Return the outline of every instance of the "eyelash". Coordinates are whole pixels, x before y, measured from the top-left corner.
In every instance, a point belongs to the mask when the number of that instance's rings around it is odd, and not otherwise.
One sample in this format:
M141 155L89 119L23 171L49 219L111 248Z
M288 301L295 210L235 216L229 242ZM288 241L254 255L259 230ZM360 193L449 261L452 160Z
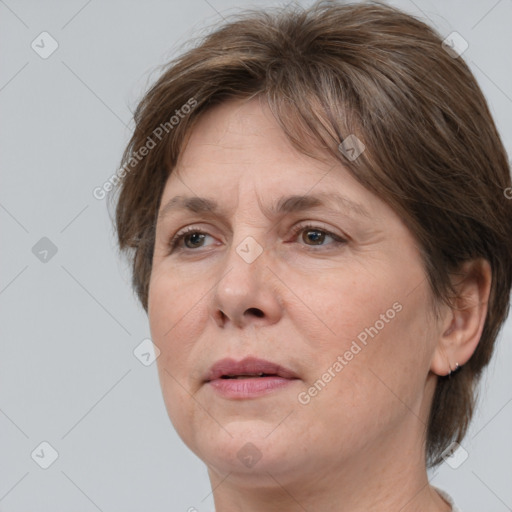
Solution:
M300 232L309 230L313 231L317 231L333 238L334 242L335 243L327 245L339 245L347 242L347 240L334 233L323 228L312 224L307 224L303 225L297 225L292 229L292 233L294 240ZM169 254L175 250L180 242L188 235L192 233L195 233L208 235L209 234L196 228L189 226L176 234L170 241L168 245L169 249ZM313 245L307 246L305 247L325 247L321 245L317 246ZM182 250L188 250L193 251L194 249L185 248Z

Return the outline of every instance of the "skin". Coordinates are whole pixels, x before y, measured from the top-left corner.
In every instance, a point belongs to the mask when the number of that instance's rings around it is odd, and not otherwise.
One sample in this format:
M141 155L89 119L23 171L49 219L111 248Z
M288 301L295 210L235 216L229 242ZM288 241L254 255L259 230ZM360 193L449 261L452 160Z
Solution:
M434 317L429 307L431 294L415 238L389 206L358 183L339 162L309 158L294 149L263 102L258 97L248 101L230 100L206 112L195 125L163 192L160 211L176 195L212 197L225 209L224 216L171 209L157 223L148 310L152 339L162 352L157 361L162 391L170 419L183 441L208 467L217 512L254 511L449 511L450 507L429 485L425 468L424 433L437 378L469 360L479 340L486 312L491 271L483 261L466 266L466 279L457 284L465 300L454 307L440 306L440 317ZM300 377L285 388L257 398L237 400L220 397L202 378L214 362L227 356L239 361L247 355L273 361L291 369ZM298 393L305 392L350 348L353 341L398 302L402 309L350 360L306 406L298 401ZM283 195L316 195L335 191L365 208L367 216L339 204L269 216L265 209ZM247 237L253 237L263 252L248 264L236 250ZM243 464L236 454L251 441L262 458L250 468ZM169 245L173 236L186 226L195 229L172 250ZM307 223L316 226L293 233L293 228ZM328 231L345 240L340 242L320 229Z

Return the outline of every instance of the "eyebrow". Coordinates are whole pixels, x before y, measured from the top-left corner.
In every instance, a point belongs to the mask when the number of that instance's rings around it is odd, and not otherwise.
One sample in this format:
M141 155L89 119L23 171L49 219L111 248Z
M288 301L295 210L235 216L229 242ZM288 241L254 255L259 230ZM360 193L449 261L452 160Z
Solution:
M264 216L271 217L281 214L300 212L319 207L327 207L334 205L364 217L371 218L371 216L363 205L353 201L345 196L334 193L321 193L316 195L294 195L284 196L268 207L263 207ZM202 214L209 214L221 216L226 216L226 212L213 198L193 196L183 196L179 195L170 199L161 209L158 215L158 219L161 220L172 212L182 210Z

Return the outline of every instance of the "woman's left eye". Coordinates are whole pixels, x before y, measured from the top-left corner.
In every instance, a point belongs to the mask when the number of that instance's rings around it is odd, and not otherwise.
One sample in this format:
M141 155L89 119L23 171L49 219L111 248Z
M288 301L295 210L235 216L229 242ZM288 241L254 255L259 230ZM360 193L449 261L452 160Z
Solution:
M345 243L345 239L329 231L318 226L310 225L296 226L293 231L294 239L302 232L302 241L306 242L306 245L313 246L323 246L333 244L326 244L324 243L326 239L330 238L334 240L334 245Z

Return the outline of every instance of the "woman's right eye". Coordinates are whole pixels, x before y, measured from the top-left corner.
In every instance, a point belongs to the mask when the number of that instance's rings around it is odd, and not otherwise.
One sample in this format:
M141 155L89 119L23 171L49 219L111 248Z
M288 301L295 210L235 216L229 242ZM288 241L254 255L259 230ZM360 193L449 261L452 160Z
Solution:
M185 249L183 250L191 249L195 249L204 246L205 237L211 236L204 232L192 227L193 228L187 228L179 232L173 237L169 243L169 248L171 252L177 249ZM182 241L184 246L182 246Z

